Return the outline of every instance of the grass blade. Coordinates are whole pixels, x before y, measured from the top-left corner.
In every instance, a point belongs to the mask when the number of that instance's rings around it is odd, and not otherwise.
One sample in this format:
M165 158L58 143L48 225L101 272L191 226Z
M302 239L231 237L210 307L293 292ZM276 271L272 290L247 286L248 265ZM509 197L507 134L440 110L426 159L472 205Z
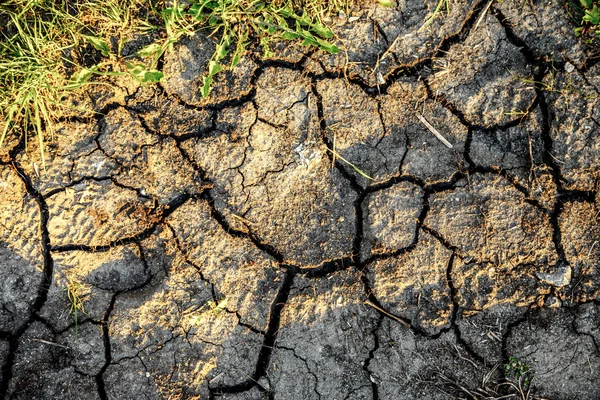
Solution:
M355 165L341 156L337 151L327 148L327 150L331 152L336 158L338 158L350 166L358 173L367 179L374 181L375 179L366 174Z

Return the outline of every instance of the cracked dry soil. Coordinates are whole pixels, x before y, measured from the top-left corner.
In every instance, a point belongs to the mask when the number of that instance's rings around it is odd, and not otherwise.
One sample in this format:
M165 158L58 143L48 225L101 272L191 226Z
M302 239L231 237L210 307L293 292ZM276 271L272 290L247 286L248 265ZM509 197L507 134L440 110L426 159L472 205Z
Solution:
M333 56L281 42L275 58L263 60L250 53L235 71L224 73L208 101L199 96L199 78L212 40L200 34L181 43L163 60L164 82L154 88L131 83L95 89L71 100L91 112L61 116L45 173L37 175L33 164L41 165L35 146L14 140L0 154L0 264L1 274L0 345L1 369L0 399L385 399L520 398L513 385L519 379L502 367L514 357L530 367L532 375L530 398L600 399L600 201L597 183L600 177L600 65L593 49L575 39L566 13L558 3L508 0L490 5L483 1L457 0L446 17L436 19L430 30L418 30L436 2L410 1L389 9L369 5L353 11L358 21L333 20L346 54ZM68 282L79 282L85 310L75 323L67 293ZM447 149L418 119L424 117L454 146ZM370 181L334 155L333 149L374 179Z

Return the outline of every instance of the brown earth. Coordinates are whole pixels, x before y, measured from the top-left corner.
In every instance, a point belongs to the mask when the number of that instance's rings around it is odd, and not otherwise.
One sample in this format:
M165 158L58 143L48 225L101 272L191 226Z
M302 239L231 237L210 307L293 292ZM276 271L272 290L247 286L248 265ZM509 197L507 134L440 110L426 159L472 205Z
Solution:
M390 9L370 4L352 12L352 19L334 17L331 22L343 52L334 56L286 43L275 44L276 56L264 61L251 51L235 71L222 74L210 99L200 97L200 81L215 40L201 33L180 43L164 59L165 79L156 86L141 86L126 80L94 89L70 100L89 111L60 116L56 136L48 148L46 171L36 172L41 163L34 139L27 147L14 136L0 152L0 319L1 399L402 399L499 398L600 399L600 196L600 78L598 50L575 37L569 17L559 2L495 2L458 0L426 30L420 28L438 2L400 2ZM74 320L68 289L82 297L85 311ZM453 147L446 147L421 121L426 119Z

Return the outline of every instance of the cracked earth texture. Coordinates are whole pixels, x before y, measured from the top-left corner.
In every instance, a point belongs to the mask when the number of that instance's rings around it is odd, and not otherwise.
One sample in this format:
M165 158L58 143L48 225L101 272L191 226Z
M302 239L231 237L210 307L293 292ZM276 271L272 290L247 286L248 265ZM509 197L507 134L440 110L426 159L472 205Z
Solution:
M33 164L41 165L34 139L28 145L14 137L0 151L0 355L1 399L397 399L519 398L516 377L502 366L516 358L531 369L530 398L598 399L600 395L600 194L600 73L597 53L573 35L568 15L558 2L496 2L458 0L426 30L419 29L438 2L400 2L390 9L368 4L355 8L352 21L335 17L331 23L345 52L333 56L287 43L274 43L275 55L264 61L251 51L234 71L221 75L210 99L199 96L200 78L215 40L201 33L182 41L160 62L166 78L157 86L140 86L125 80L111 87L104 86L70 99L81 111L59 117L45 172L38 174ZM75 287L85 306L74 321L67 291ZM453 145L448 149L420 122L421 116ZM341 157L374 179L366 178Z

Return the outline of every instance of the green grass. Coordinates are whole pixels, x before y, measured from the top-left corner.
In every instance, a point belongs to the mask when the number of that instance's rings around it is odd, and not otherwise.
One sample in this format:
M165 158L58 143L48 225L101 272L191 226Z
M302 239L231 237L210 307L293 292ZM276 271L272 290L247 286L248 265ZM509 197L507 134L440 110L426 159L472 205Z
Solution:
M299 5L296 0L194 0L184 3L175 0L167 7L160 0L87 0L83 1L23 0L5 0L0 7L0 147L5 141L8 134L24 135L26 146L30 136L36 135L41 154L42 165L45 169L44 142L52 139L55 120L67 106L62 101L67 93L95 83L100 75L109 78L127 74L143 84L153 84L164 77L158 66L160 58L183 38L202 30L217 40L216 50L212 55L203 78L202 96L209 97L216 74L235 68L250 45L261 47L264 56L271 56L270 43L274 40L292 40L336 54L339 50L333 43L334 33L323 24L323 17L334 11L348 8L350 0L305 0ZM125 57L122 50L129 40L150 33L156 40L133 55Z
M2 6L0 25L5 25L0 34L0 107L5 124L0 136L0 146L4 141L7 134L17 127L22 129L22 133L26 136L32 131L36 134L42 147L43 133L46 129L52 135L52 125L48 123L60 102L60 88L66 85L64 69L60 65L60 56L68 46L64 39L73 35L66 27L71 15L43 4L14 0ZM29 17L35 13L41 16L37 18Z
M274 39L299 40L303 45L316 47L331 53L336 53L340 50L329 41L335 34L321 22L321 16L327 11L322 7L318 7L319 2L313 1L300 13L296 12L291 1L267 3L255 0L201 0L200 2L185 6L175 3L173 7L163 9L164 21L189 21L207 29L220 38L215 51L210 59L201 90L203 97L207 97L211 90L215 75L224 70L234 68L240 61L249 43L249 38L257 38L262 46L264 57L272 56L268 43ZM159 55L166 51L165 46L156 49Z
M26 146L30 135L35 135L38 141L43 166L45 167L44 140L53 138L53 128L56 116L66 107L62 101L66 92L78 89L88 82L94 71L80 67L76 55L85 52L90 39L117 29L123 29L128 24L133 26L131 19L122 19L127 14L126 7L133 4L102 2L71 3L45 0L7 0L0 7L0 115L3 125L0 135L0 147L8 134L24 135ZM117 11L124 12L117 15Z
M450 14L450 7L449 0L439 0L437 5L432 14L424 23L420 28L419 31L423 31L424 30L436 19L443 8L445 8L447 14Z
M336 158L339 159L350 166L351 167L359 174L365 178L369 180L374 181L375 179L371 177L364 172L355 165L340 155L337 151L327 148L327 150L331 152L333 154L334 160L334 162Z

